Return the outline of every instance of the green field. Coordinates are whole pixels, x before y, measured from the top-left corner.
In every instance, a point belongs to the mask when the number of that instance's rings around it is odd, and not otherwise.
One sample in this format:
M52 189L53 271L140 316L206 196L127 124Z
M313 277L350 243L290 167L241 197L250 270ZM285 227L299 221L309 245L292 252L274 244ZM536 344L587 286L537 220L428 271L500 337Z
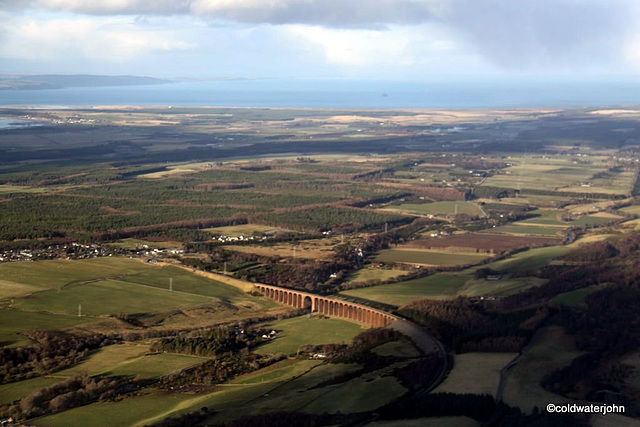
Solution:
M465 283L469 280L470 276L466 274L454 273L440 273L421 278L397 283L344 291L342 294L386 303L398 306L401 306L417 299L427 298L436 299L445 299L454 298L458 291L462 289Z
M173 277L173 290L226 300L237 298L246 299L252 298L233 287L193 274L186 270L171 266L160 267L147 264L135 259L109 257L85 260L69 261L60 260L48 261L6 263L0 264L0 274L4 291L0 291L0 297L17 296L25 293L20 287L32 292L41 290L62 288L64 291L66 285L73 287L83 282L108 278L120 281L160 288L169 289L169 282Z
M426 215L449 215L462 214L473 216L484 216L484 211L476 205L470 202L458 201L460 202L446 201L438 202L420 204L404 203L403 204L390 206L384 209L407 213Z
M533 215L537 215L536 217L530 218L519 222L516 224L532 224L563 227L569 226L567 222L562 220L561 217L562 211L558 210L550 209L537 209L527 213Z
M531 413L534 407L543 408L550 402L558 404L575 402L545 390L540 384L545 375L568 364L581 353L575 350L572 339L565 334L561 327L553 326L540 329L532 339L532 344L523 355L519 362L508 371L506 383L504 390L504 400L508 405L520 407L525 413Z
M236 287L225 284L174 266L154 266L132 259L111 257L74 261L47 261L4 263L0 265L0 273L9 281L1 281L2 290L14 297L8 305L14 310L6 308L0 311L0 342L11 344L25 339L21 334L31 329L60 329L94 320L100 316L128 313L133 314L166 312L171 310L213 306L211 304L226 304L249 303L242 309L248 313L252 310L246 307L265 308L273 306L271 301L249 295ZM168 290L172 281L172 291Z
M195 275L188 271L180 268L169 266L164 267L154 267L134 276L129 276L122 279L123 281L135 284L139 284L153 287L165 290L169 290L170 280L172 278L172 288L174 292L181 292L208 297L220 299L224 301L247 300L253 299L249 295L236 288L201 276Z
M502 296L511 295L533 286L539 286L545 282L541 279L533 277L507 277L513 273L517 274L531 270L537 270L547 265L554 259L568 252L570 248L563 246L552 246L524 251L502 260L489 263L481 266L492 269L508 276L497 280L479 280L474 278L475 270L480 267L469 268L460 272L444 272L402 282L343 291L342 294L384 303L399 306L405 305L412 301L425 298L432 299L451 299L460 295L469 296Z
M318 360L306 360L286 359L262 369L239 377L231 381L230 384L241 384L245 385L272 382L278 382L302 375L312 368L317 366L322 362Z
M251 236L255 234L261 235L267 232L280 232L289 231L279 228L256 224L243 224L239 225L228 226L220 227L202 229L215 235L224 235L232 237L247 236Z
M379 346L374 348L372 351L377 354L381 356L390 356L402 358L415 358L420 356L420 352L416 348L409 340L403 339L404 340L399 340L388 342Z
M4 299L8 298L21 296L25 295L42 290L42 287L34 285L24 284L14 282L0 279L0 299Z
M108 427L116 425L139 426L149 424L151 420L157 420L174 412L182 409L187 410L206 400L207 396L202 396L186 394L164 392L153 389L144 389L140 395L114 402L96 403L80 407L49 416L33 420L32 424L40 426L55 427L61 427L81 425L89 425L97 427Z
M497 392L500 379L500 370L516 357L517 353L465 353L454 355L454 367L449 373L443 383L438 386L434 391L436 393L459 393L488 394L495 397Z
M39 187L35 187L16 185L0 184L0 195L12 194L25 193L43 193L49 191L50 189Z
M520 252L506 259L489 263L483 266L503 273L518 273L530 270L537 270L549 264L553 259L561 256L569 252L570 248L563 246L549 246L551 247L537 248Z
M13 402L13 401L21 399L26 396L39 389L50 386L62 380L59 378L47 377L39 377L18 382L0 385L0 405Z
M349 275L349 281L355 283L359 283L373 281L377 280L384 281L410 273L408 271L396 269L385 269L368 266L354 272Z
M570 222L571 226L592 226L606 224L613 222L622 218L620 217L614 217L600 216L596 215L592 215L584 216L574 221Z
M640 205L629 205L631 206L627 206L620 209L619 210L627 214L634 215L640 215Z
M521 160L516 165L506 168L503 174L491 176L483 183L483 186L527 190L525 189L552 191L560 191L563 187L574 186L579 186L581 181L587 181L594 173L602 170L591 171L588 165L573 166L568 159L559 159L553 162L544 162L539 159L533 159L527 158Z
M360 377L334 388L322 395L322 397L313 401L301 408L303 412L318 413L337 413L335 412L347 413L369 411L373 410L387 403L393 399L405 393L406 390L395 377L383 377L377 376L372 378Z
M162 392L154 389L146 389L141 394L116 402L96 403L35 420L34 425L51 426L86 425L97 426L128 425L135 426L149 425L163 418L197 410L205 406L215 409L217 413L207 422L218 422L252 414L290 410L313 412L336 411L358 411L362 408L372 408L387 402L405 391L395 378L374 374L369 378L352 380L345 383L317 388L312 387L330 378L358 369L359 365L327 364L310 360L281 361L276 365L240 377L228 383L220 385L211 392L200 394ZM369 394L372 398L366 399Z
M18 343L24 343L26 339L23 334L32 329L43 330L63 329L85 323L94 319L80 318L73 316L56 315L37 312L29 312L18 310L5 308L0 310L0 345L14 345Z
M153 267L134 259L109 257L111 258L98 258L74 261L62 260L40 261L34 262L22 262L0 263L0 276L2 280L21 285L26 285L30 291L36 290L55 289L73 283L104 278L112 278L136 274L152 269ZM0 297L5 298L12 295L7 295L5 291Z
M279 332L275 339L257 348L256 352L261 354L272 353L278 353L289 354L297 352L300 346L307 344L319 345L333 343L348 343L358 334L363 331L363 327L353 323L338 319L304 316L274 322L264 326L267 329L272 329Z
M486 295L497 296L509 296L520 292L530 287L541 286L547 281L536 277L518 277L514 278L502 278L498 280L470 279L460 291L459 295L471 297L488 296Z
M562 211L550 209L537 209L531 213L539 216L532 218L497 227L492 229L493 232L512 234L520 234L546 236L550 236L559 235L561 231L569 227L582 226L592 226L610 223L622 218L613 215L601 213L597 214L584 216L572 221L563 221L561 218Z
M594 292L605 288L608 284L598 284L575 290L559 294L549 301L556 304L579 307L586 305L585 300L588 295Z
M148 313L165 311L172 309L206 305L212 299L202 296L176 291L171 292L167 289L163 289L113 280L103 280L65 288L59 291L55 290L45 291L27 298L16 300L12 306L24 310L46 312L71 315L78 314L80 304L82 315L91 317L122 313Z
M489 257L489 255L483 254L465 254L424 250L408 249L401 248L399 249L389 249L381 252L376 256L376 261L387 262L392 262L436 266L451 266L475 264Z
M513 157L508 161L514 165L504 169L501 174L491 176L481 185L484 186L517 190L522 190L524 198L532 200L541 198L536 195L529 195L527 190L541 190L546 192L551 191L572 193L620 195L629 195L636 179L633 171L619 171L615 172L609 169L613 164L609 158L604 156L590 156L589 160L579 161L571 156L540 157L535 155L528 157Z
M156 378L202 363L208 358L195 356L178 354L164 354L157 354L147 355L134 359L128 363L124 363L114 367L108 372L112 375L119 375L132 376L140 378Z
M149 345L141 344L128 343L126 344L117 344L108 346L101 348L80 363L70 368L56 373L56 376L65 376L69 377L83 374L87 374L91 376L102 374L108 375L115 368L121 365L130 363L135 360L144 356L149 351Z
M128 343L108 346L102 348L80 363L68 369L54 373L56 377L70 377L83 374L94 375L130 375L145 378L154 378L169 374L174 371L182 369L201 363L208 359L204 357L178 354L147 354L149 345Z

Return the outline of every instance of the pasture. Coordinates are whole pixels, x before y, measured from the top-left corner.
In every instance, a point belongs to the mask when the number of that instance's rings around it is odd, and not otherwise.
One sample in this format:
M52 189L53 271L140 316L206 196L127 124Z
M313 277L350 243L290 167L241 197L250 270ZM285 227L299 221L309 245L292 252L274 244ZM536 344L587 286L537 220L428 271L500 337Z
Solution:
M518 353L464 353L454 355L454 366L445 379L434 391L436 393L459 393L488 394L495 397L497 392L500 380L500 370L516 357Z
M258 235L261 236L266 233L271 233L278 234L291 231L258 224L257 224L239 224L241 225L224 226L222 227L206 228L202 230L215 235L223 235L231 237L250 236Z
M107 258L98 258L83 260L52 260L32 262L22 262L0 263L0 276L2 280L21 285L27 285L22 289L34 290L57 289L69 284L98 279L121 277L141 273L154 267L135 259L111 257ZM19 294L25 293L15 284L13 291ZM2 294L5 298L11 296L6 291Z
M60 378L48 377L38 377L17 382L0 385L0 405L12 402L21 399L35 391L52 385L61 380Z
M39 426L56 427L64 427L74 425L89 425L99 427L109 427L115 425L140 426L148 424L152 420L158 420L182 409L188 409L205 400L207 396L196 396L188 394L164 392L154 389L145 389L139 395L115 402L101 402L79 407L53 415L33 420L32 424Z
M493 296L502 297L512 295L520 292L531 287L542 286L547 280L535 277L518 277L512 278L508 277L497 280L473 279L466 282L463 288L459 291L458 295L470 297Z
M242 375L230 381L229 384L248 385L253 384L283 381L293 377L299 376L322 363L320 360L306 360L286 359L256 371Z
M335 412L348 413L370 411L375 409L387 403L405 393L406 390L397 379L391 376L372 376L368 378L364 376L352 380L334 387L325 387L330 389L322 395L321 398L312 401L300 409L304 412L315 413L337 413Z
M35 187L19 185L0 184L0 195L14 194L29 193L41 193L48 192L49 189L41 187Z
M604 288L609 284L597 284L599 285L594 285L583 288L561 293L552 298L550 301L552 303L569 306L578 307L586 306L585 300L588 295Z
M184 308L196 306L203 306L211 302L211 299L203 296L153 287L113 280L103 280L65 288L59 291L55 290L44 291L26 298L16 300L11 306L22 310L71 315L78 314L81 304L81 315L92 317L123 313L148 313L159 312L179 308Z
M633 215L640 215L640 205L631 205L619 209L619 211L620 211L626 214Z
M520 224L530 225L535 224L535 225L552 226L565 227L568 225L567 222L562 220L562 210L544 209L537 209L528 213L532 215L536 215L535 217L524 220L517 222Z
M566 246L551 246L532 249L517 253L505 259L484 264L481 268L489 268L507 276L496 280L475 279L474 274L478 267L472 267L459 272L448 272L438 273L415 279L395 283L343 291L342 294L398 306L401 306L418 299L452 299L459 295L470 296L505 296L517 293L527 288L542 285L545 281L534 277L508 277L513 273L519 275L528 271L538 270L552 262L556 258L568 252L570 248Z
M383 209L393 211L404 213L423 215L443 215L447 216L459 214L465 214L471 216L485 216L484 211L478 206L471 202L457 201L443 201L439 202L417 204L413 203L405 203L398 205L392 205Z
M29 342L23 334L31 330L58 330L76 326L95 320L89 318L83 317L60 315L37 312L24 311L8 308L0 309L0 345L14 345Z
M574 401L544 390L540 384L544 376L559 368L566 366L581 353L576 351L572 339L566 335L562 328L557 326L551 326L540 329L533 337L531 346L527 349L518 363L507 372L506 383L503 396L505 403L511 406L518 406L526 413L531 413L534 407L543 408L551 401L557 404L568 403L574 403Z
M570 248L563 246L548 246L550 247L537 248L517 253L505 259L486 264L484 267L503 273L519 273L531 270L537 270L549 264L553 259L561 256L569 252Z
M584 160L579 160L572 156L535 156L510 157L509 162L513 165L503 169L503 173L489 177L482 186L524 190L535 190L582 193L592 193L624 195L629 194L635 179L633 172L621 171L615 172L608 169L614 163L606 157L590 156Z
M111 375L119 375L132 376L138 378L158 378L171 373L177 371L197 365L207 360L208 358L189 355L175 354L152 354L136 358L128 363L124 363L114 367L109 371Z
M51 426L62 426L84 424L100 426L111 426L116 422L123 425L139 426L152 424L167 416L173 416L207 407L214 408L216 412L207 422L218 422L252 414L292 410L316 413L341 411L346 412L356 412L377 407L402 394L405 390L394 377L387 377L382 374L394 368L394 365L362 378L357 378L343 383L316 388L314 386L329 379L358 369L359 365L329 364L309 360L291 361L287 360L220 385L210 392L200 394L174 393L164 392L151 388L143 390L140 394L115 402L102 402L76 408L57 414L34 420L34 425Z
M300 347L305 344L319 345L333 343L349 343L353 338L364 330L364 327L350 322L333 318L327 318L306 315L269 323L263 327L266 329L278 331L277 337L258 347L255 352L260 354L275 353L289 354L296 353Z
M229 285L195 274L185 269L172 266L166 266L158 267L156 266L136 275L124 277L122 281L129 283L154 287L159 289L168 290L171 284L173 291L215 298L225 301L249 300L253 298L238 289Z
M377 301L397 306L401 306L418 299L426 298L435 299L450 299L455 297L469 279L469 275L461 273L440 273L428 276L403 282L350 290L341 292L341 294Z
M402 340L391 341L374 348L372 351L377 354L381 356L390 356L402 358L415 358L420 357L420 352L416 348L412 342L406 339L400 339Z
M105 375L113 374L111 371L121 365L130 363L135 360L144 356L149 350L150 346L146 344L130 343L124 344L116 344L103 347L93 353L86 359L70 368L57 372L56 376L70 377L82 374L86 374L91 376L104 374Z
M349 274L348 278L351 283L360 283L379 280L380 281L384 281L410 273L408 271L388 268L379 268L369 265Z
M249 315L257 310L275 307L275 303L264 298L251 296L245 292L250 286L243 290L232 279L223 277L229 284L213 279L207 273L197 274L186 269L173 266L150 265L133 259L109 257L74 261L55 260L51 261L0 263L0 271L12 281L0 281L3 291L2 296L12 298L0 312L0 340L5 346L25 342L24 333L32 329L43 330L64 329L91 322L99 329L97 321L104 316L125 313L134 314L167 312L177 309L188 311L199 308L208 308L210 312L191 313L181 318L157 318L155 322L162 320L165 325L181 326L198 321L227 318L237 318Z

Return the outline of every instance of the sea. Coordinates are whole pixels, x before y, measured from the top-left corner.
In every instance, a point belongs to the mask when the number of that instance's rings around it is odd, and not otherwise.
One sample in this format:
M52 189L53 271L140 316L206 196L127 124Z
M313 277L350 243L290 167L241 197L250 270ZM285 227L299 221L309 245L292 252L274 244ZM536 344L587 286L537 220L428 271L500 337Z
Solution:
M623 81L601 82L546 81L524 82L507 81L419 82L353 81L339 80L292 80L259 79L255 80L227 80L191 81L145 86L65 88L50 90L0 90L0 106L11 107L55 107L62 108L92 106L125 105L204 106L295 108L430 109L587 107L622 106L640 105L640 82Z

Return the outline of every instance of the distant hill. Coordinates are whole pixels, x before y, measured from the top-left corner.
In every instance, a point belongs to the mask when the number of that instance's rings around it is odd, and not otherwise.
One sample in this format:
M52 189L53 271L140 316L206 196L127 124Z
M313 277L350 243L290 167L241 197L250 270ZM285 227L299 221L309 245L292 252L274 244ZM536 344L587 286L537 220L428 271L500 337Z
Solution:
M126 75L120 76L86 75L60 75L53 74L49 75L36 75L14 76L10 77L0 76L0 90L28 90L59 89L67 87L98 87L121 86L154 85L159 84L170 83L170 81L156 78L139 76L130 76Z

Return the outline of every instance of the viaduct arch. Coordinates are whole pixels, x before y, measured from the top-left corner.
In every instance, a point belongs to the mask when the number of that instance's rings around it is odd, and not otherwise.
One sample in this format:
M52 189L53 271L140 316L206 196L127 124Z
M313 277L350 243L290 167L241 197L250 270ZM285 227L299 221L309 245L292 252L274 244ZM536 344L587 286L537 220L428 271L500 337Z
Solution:
M255 287L263 294L277 302L297 308L310 308L312 312L315 312L329 316L342 318L351 321L369 325L373 327L384 327L388 326L399 318L383 311L375 309L361 304L349 302L291 289L281 288L276 286L260 284L255 284Z

